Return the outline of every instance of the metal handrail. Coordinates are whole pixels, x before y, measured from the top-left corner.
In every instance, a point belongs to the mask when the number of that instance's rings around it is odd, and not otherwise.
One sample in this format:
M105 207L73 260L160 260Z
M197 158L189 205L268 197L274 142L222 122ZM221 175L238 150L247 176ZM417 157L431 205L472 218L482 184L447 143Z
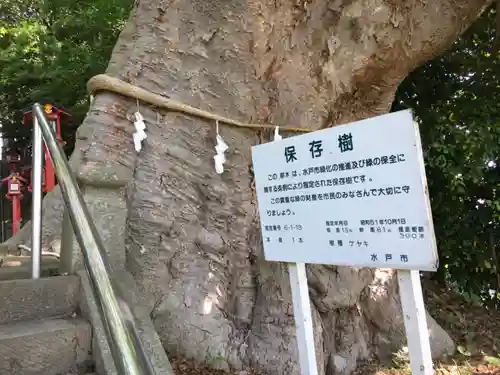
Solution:
M102 240L99 235L67 159L48 122L40 104L36 103L33 107L34 118L33 141L32 191L33 197L32 220L32 278L40 278L41 230L42 190L43 140L48 149L65 203L67 207L76 238L82 250L85 267L90 279L94 295L102 317L106 334L116 367L120 375L153 375L155 372L141 342L133 314L125 299L120 285L112 278L109 264Z

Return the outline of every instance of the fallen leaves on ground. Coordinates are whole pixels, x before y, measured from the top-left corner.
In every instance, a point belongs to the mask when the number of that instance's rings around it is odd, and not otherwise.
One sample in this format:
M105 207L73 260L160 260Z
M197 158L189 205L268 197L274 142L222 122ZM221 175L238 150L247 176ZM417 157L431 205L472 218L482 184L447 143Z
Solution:
M264 374L255 371L249 370L233 371L231 372L222 370L212 369L205 365L196 364L181 357L172 357L171 361L174 372L177 375L262 375Z
M461 296L448 289L433 283L427 282L424 288L427 308L431 314L436 320L451 336L457 345L459 352L462 356L469 357L473 359L481 359L485 356L498 357L500 353L500 312L493 309L469 305Z
M435 283L427 281L423 284L424 297L428 311L434 318L450 335L457 346L457 351L454 357L450 358L443 362L435 363L435 375L500 375L500 311L471 305L465 301L463 297L456 293ZM393 363L384 365L373 361L366 364L356 371L356 375L410 375L411 371L408 362L404 367L398 366Z

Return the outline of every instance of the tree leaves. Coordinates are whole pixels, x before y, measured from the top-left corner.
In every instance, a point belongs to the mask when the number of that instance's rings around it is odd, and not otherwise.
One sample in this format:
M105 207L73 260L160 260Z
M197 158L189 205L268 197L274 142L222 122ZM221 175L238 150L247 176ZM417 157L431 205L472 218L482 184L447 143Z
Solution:
M500 152L500 94L499 87L500 60L492 58L490 53L495 31L495 11L491 9L444 55L429 62L412 73L400 87L393 108L412 107L420 123L435 225L442 267L438 275L441 281L449 280L470 295L478 295L484 300L491 300L489 293L490 289L498 290L496 273L500 266L493 255L499 238L490 239L500 228L500 198L497 193L500 180L499 156Z
M118 35L133 4L132 0L71 1L67 0L37 0L3 1L0 6L0 121L2 133L8 137L17 138L29 138L30 128L21 125L22 113L35 101L51 101L70 110L75 124L81 123L87 110L85 84L90 77L104 71ZM63 128L63 135L70 144L76 127L67 127Z

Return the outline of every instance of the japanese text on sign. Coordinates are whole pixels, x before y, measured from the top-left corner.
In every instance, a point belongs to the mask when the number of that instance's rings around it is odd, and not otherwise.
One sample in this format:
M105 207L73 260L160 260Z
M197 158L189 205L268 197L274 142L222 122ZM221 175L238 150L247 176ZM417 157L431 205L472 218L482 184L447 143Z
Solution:
M402 111L253 147L252 153L265 256L267 260L278 261L408 269L433 270L437 269L438 261L422 156L419 132L410 111Z

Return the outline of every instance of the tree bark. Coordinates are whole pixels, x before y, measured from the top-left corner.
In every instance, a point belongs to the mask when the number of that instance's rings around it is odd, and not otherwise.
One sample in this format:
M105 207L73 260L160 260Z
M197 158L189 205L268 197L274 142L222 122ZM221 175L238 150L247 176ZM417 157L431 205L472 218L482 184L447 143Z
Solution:
M216 366L237 368L254 367L269 373L299 374L292 307L286 267L264 261L252 184L250 146L269 140L267 134L221 125L220 132L229 145L225 172L218 176L214 171L215 124L181 114L161 112L140 103L139 108L146 120L148 137L142 152L135 154L132 141L133 125L129 119L138 106L134 100L110 93L99 93L79 131L72 161L99 224L106 228L106 243L111 254L126 249L125 265L149 299L156 327L168 351ZM113 53L106 73L175 100L241 121L320 129L388 112L399 84L415 67L445 50L484 10L488 0L181 0L138 0ZM362 359L387 355L405 341L397 290L392 271L319 266L308 266L320 374L350 373ZM46 210L44 237L47 241L58 234L61 213L57 192L44 204L56 207ZM429 317L433 350L436 356L454 350L448 335ZM9 242L19 242L26 238L26 230Z

